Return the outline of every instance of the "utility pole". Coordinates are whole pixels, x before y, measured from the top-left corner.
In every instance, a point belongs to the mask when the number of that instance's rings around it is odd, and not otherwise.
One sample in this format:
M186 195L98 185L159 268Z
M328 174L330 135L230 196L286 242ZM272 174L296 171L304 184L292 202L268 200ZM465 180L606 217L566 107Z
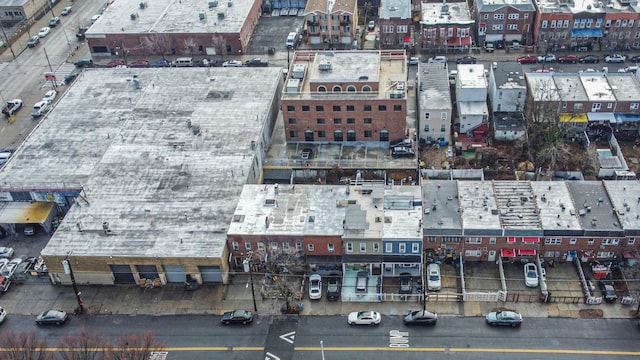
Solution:
M422 255L422 278L423 276L422 285L422 305L423 315L426 310L426 302L427 294L426 292L427 288L426 284L428 280L426 270L427 266L426 265L426 251L423 250Z
M84 305L83 301L81 297L81 293L78 289L77 285L73 271L70 260L71 252L69 252L66 257L62 262L63 268L66 274L70 276L71 281L74 292L78 303L79 313L81 315L84 311Z
M43 47L43 49L50 71L51 74L55 74L53 70L47 54L46 48ZM52 78L51 76L51 82L54 90L57 89L55 77L54 75Z
M8 45L14 59L16 59L16 56L14 52L11 44L5 32L4 27L2 24L2 22L0 19L0 29L2 32L5 44L7 44Z
M244 265L248 266L249 269L251 287L252 297L255 314L256 313L258 312L255 294L253 276L253 262L252 258L253 256L253 252L249 251L247 258L245 259L243 263ZM245 266L245 270L246 272L246 268Z

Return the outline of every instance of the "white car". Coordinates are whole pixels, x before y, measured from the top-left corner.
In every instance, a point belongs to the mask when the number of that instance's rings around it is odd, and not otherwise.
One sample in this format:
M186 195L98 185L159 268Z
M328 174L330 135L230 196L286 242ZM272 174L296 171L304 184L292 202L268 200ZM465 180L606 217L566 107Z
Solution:
M42 99L42 101L48 101L50 104L55 99L57 95L57 91L55 90L50 90L46 92Z
M100 15L94 15L90 20L91 24L93 24L102 16Z
M70 14L72 10L72 7L70 6L63 8L60 14L62 16L66 16Z
M524 267L524 273L525 285L528 287L534 288L538 286L539 284L539 278L536 265L533 263L527 263Z
M237 60L229 60L231 61L227 61L222 64L223 67L242 67L242 62Z
M435 263L430 263L427 268L427 289L430 291L439 291L441 288L441 280L440 269L439 265Z
M314 274L309 277L309 298L313 300L321 299L322 295L322 280L320 275L318 274Z
M377 325L381 323L381 316L379 312L373 311L362 311L358 312L353 312L348 315L348 325Z
M14 249L9 247L0 247L0 258L9 258L13 256L14 254Z
M407 60L408 64L409 65L418 65L420 61L418 57L411 57Z
M4 273L4 271L10 260L5 258L1 258L0 261L0 275Z
M626 60L626 56L619 54L613 54L605 57L605 62L610 63L624 63Z
M20 263L22 263L22 259L20 258L14 258L7 264L2 274L10 278L13 274Z
M447 63L447 58L444 56L435 56L433 57L428 59L428 63Z
M538 59L537 59L539 63L548 62L556 62L557 60L556 56L553 54L548 54L544 55L538 56Z
M37 35L39 36L37 37L43 38L47 36L50 33L51 29L50 27L44 27L40 29Z
M0 309L0 323L3 323L5 321L6 317L6 313L5 308L4 310L1 306Z

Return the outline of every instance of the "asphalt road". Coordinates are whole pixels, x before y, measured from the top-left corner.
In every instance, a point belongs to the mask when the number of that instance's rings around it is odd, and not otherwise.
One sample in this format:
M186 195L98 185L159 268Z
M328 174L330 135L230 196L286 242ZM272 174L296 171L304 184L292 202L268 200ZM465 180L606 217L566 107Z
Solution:
M384 316L380 326L348 326L344 316L302 317L289 316L259 317L252 325L222 326L219 316L94 316L75 317L64 327L37 327L32 317L10 316L0 328L0 339L9 332L36 330L40 336L46 337L48 347L54 347L65 335L77 333L84 327L102 334L108 339L113 340L123 333L153 331L157 339L165 344L165 359L211 359L218 358L248 360L253 359L322 359L322 350L327 360L348 360L369 358L376 359L477 359L543 359L622 359L640 356L640 345L637 340L640 333L634 321L622 319L598 319L594 320L551 318L526 319L521 328L488 327L482 318L465 318L441 316L436 327L405 327L400 316Z

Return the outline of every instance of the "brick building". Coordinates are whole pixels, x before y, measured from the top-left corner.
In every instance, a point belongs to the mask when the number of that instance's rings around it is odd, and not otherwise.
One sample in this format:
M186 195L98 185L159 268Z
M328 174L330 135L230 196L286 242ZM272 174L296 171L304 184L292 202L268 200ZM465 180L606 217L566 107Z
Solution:
M326 52L295 52L286 80L281 102L287 142L396 142L404 140L406 128L407 102L406 92L407 66L405 51L328 51Z
M326 44L329 49L340 46L349 48L356 39L356 35L358 27L358 9L356 0L308 0L305 10L305 19L309 43L313 45Z
M533 36L533 31L536 19L536 8L534 0L511 1L509 0L478 0L473 2L475 18L478 25L477 30L478 42L481 46L485 41L490 42L502 40L509 42L514 41L518 41L524 45L532 45L536 40Z
M380 45L380 49L401 49L409 47L412 45L411 31L412 27L411 4L411 0L383 0L379 13Z
M466 2L434 3L427 3L423 2L421 5L420 29L416 45L421 47L425 52L432 52L468 51L473 42L472 37L472 28L474 21L470 15L469 8Z

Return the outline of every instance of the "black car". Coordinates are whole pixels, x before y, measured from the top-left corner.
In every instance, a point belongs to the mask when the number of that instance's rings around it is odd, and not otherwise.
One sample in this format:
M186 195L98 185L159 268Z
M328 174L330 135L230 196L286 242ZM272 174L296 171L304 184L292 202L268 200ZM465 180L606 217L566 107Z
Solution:
M37 316L36 321L36 325L63 325L68 321L68 317L67 313L61 310L48 310Z
M88 67L93 67L94 65L93 60L91 59L80 59L74 63L75 66L79 68Z
M637 55L632 57L631 56L630 60L635 63L640 63L640 55Z
M222 324L250 324L253 320L253 315L251 311L245 310L232 310L234 311L225 312L222 317Z
M338 275L337 274L333 274L328 277L327 290L326 296L328 301L337 301L340 297L340 279Z
M597 283L601 291L605 301L611 303L611 302L615 302L617 299L617 295L615 289L611 280L601 280Z
M437 314L428 311L416 310L415 311L411 311L405 316L403 320L405 325L436 325L437 321Z
M410 273L401 273L399 283L400 281L399 292L401 294L411 294L412 292L412 277Z
M505 49L506 43L505 45L505 41L502 40L498 40L494 42L496 50L497 49Z
M394 147L392 150L392 156L395 157L414 157L415 153L411 148L403 147Z
M594 55L587 55L579 58L579 62L582 63L599 63L600 59L598 56Z
M464 57L457 59L456 62L458 64L476 64L477 59L475 57L471 56L464 56Z

